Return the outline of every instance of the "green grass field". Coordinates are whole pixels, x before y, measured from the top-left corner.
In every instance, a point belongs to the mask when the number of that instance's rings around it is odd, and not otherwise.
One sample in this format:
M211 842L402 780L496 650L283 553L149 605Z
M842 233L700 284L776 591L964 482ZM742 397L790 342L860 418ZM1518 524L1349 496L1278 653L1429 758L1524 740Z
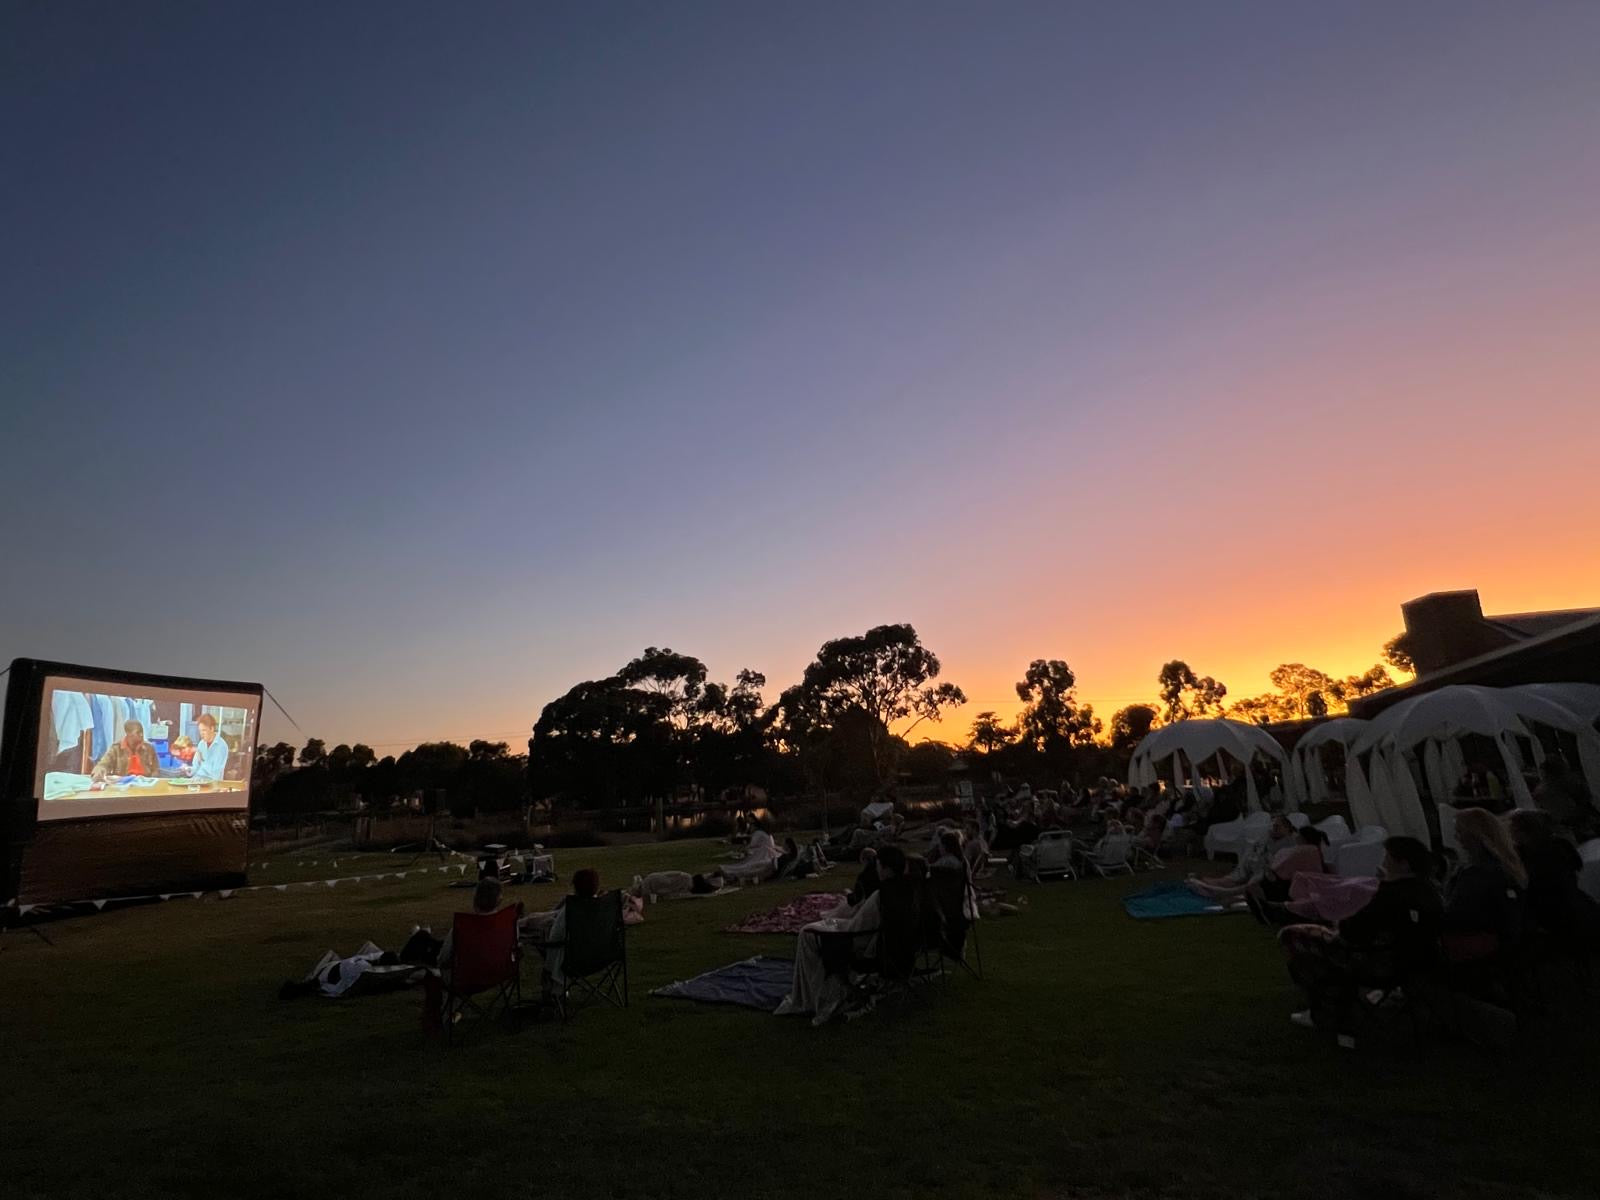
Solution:
M277 1000L277 987L332 947L348 954L367 938L397 949L418 920L442 931L466 893L445 888L442 875L164 904L54 923L55 949L13 930L0 953L0 1057L5 1077L0 1194L8 1197L563 1196L906 1196L928 1194L1075 1197L1595 1196L1600 1169L1591 1046L1500 1059L1463 1046L1370 1044L1343 1052L1286 1022L1296 1000L1269 936L1246 917L1134 923L1117 899L1144 879L1017 886L1029 911L982 927L986 981L957 978L907 1010L814 1030L806 1021L648 998L650 988L759 951L786 952L786 939L728 935L721 926L801 891L849 886L838 872L821 882L764 886L717 899L657 903L629 937L633 1005L625 1011L588 1008L569 1024L481 1029L451 1050L421 1038L418 992L340 1000ZM702 841L560 853L561 873L593 863L610 886L643 869L708 867L720 848ZM269 882L391 869L395 858L285 853L252 878ZM510 894L545 908L560 889L530 886Z

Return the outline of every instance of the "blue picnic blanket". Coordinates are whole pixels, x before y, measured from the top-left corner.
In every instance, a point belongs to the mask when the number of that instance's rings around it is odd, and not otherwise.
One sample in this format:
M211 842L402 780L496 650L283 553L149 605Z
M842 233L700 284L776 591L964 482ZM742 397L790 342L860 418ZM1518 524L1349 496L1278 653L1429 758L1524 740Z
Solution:
M1148 919L1200 915L1222 915L1244 909L1224 907L1221 903L1194 894L1184 884L1177 882L1163 882L1124 897L1123 904L1129 916L1140 919Z
M754 1008L769 1013L776 1010L789 991L794 969L792 959L758 955L702 974L686 981L679 981L654 990L652 995L668 998L680 998L706 1003L731 1004Z

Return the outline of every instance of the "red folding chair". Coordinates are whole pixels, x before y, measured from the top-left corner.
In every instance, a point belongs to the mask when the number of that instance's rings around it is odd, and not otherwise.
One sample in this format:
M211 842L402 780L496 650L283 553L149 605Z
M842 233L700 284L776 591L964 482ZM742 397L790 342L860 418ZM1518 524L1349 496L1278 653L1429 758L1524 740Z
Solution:
M487 1020L497 1014L508 1017L514 1005L521 1002L518 926L522 905L508 905L493 913L454 913L451 958L441 978L442 1005L441 1012L447 1040L453 1040L454 1027L469 1011ZM490 994L486 1003L479 1003L486 992Z

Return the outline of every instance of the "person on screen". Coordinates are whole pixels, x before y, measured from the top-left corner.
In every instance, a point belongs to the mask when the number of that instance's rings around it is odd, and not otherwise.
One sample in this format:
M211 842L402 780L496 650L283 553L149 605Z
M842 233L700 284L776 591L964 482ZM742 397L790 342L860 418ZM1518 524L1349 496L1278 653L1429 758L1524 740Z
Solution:
M124 724L125 737L110 746L96 763L91 774L95 782L132 775L154 776L158 773L159 761L155 748L146 740L143 725L137 720L127 720Z
M229 753L227 743L218 734L216 717L208 713L203 713L196 719L200 737L194 748L193 758L185 770L191 778L215 781L222 781Z

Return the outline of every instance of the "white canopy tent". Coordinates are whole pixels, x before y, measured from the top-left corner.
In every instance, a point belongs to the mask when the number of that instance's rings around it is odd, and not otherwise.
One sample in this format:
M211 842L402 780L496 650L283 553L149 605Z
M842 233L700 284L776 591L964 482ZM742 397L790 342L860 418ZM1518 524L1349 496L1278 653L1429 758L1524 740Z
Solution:
M1179 721L1156 730L1144 738L1135 749L1129 768L1128 781L1131 786L1144 787L1157 782L1169 762L1174 786L1183 787L1186 758L1193 777L1198 781L1200 764L1216 756L1226 755L1247 768L1259 754L1271 759L1282 771L1286 789L1292 797L1294 790L1289 782L1288 758L1282 746L1260 727L1227 719L1218 718ZM1261 803L1252 772L1245 772L1249 811L1259 811Z
M1524 685L1501 689L1525 723L1543 724L1573 735L1576 739L1581 769L1591 795L1600 797L1600 736L1594 725L1600 717L1600 685L1580 683L1544 683Z
M1584 774L1592 791L1600 786L1600 737L1593 725L1600 712L1600 684L1535 684L1507 688L1455 685L1423 693L1396 704L1371 721L1366 734L1351 748L1354 754L1372 753L1387 760L1392 773L1395 759L1410 754L1417 759L1436 801L1447 802L1467 770L1459 739L1472 733L1491 739L1500 754L1510 792L1519 808L1534 806L1523 772L1518 736L1530 741L1536 764L1544 761L1544 750L1532 726L1543 725L1571 734L1576 740Z
M1355 827L1383 824L1364 776L1351 751L1351 746L1369 729L1369 722L1358 718L1342 717L1323 722L1311 729L1296 743L1291 754L1291 764L1305 803L1324 803L1331 797L1322 763L1322 746L1337 744L1345 756L1346 797Z

